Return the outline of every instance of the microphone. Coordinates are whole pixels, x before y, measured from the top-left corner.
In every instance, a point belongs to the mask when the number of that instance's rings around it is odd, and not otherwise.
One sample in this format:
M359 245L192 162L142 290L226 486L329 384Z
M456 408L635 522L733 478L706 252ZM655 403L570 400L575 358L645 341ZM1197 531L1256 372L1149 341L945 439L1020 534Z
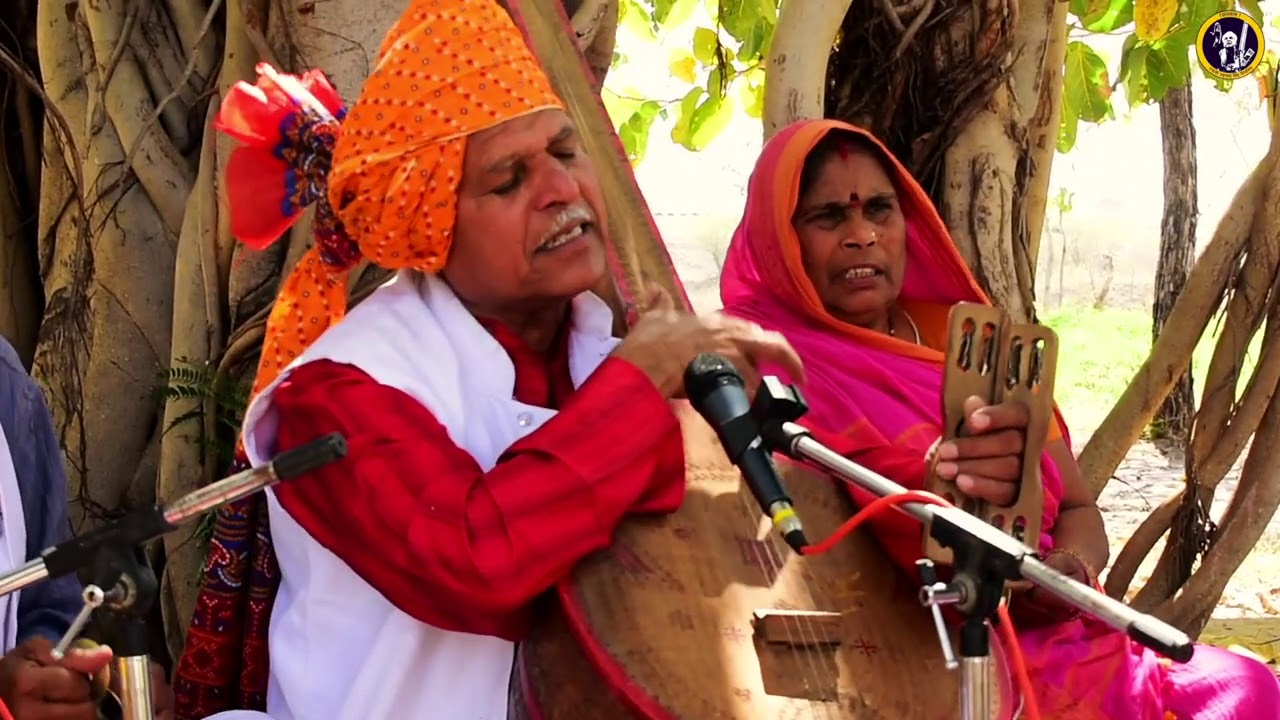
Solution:
M761 508L790 547L798 553L808 544L802 525L782 484L769 450L762 440L759 427L751 412L744 381L737 369L724 357L711 353L703 353L694 358L684 373L685 392L692 405L716 432L731 462L736 465Z

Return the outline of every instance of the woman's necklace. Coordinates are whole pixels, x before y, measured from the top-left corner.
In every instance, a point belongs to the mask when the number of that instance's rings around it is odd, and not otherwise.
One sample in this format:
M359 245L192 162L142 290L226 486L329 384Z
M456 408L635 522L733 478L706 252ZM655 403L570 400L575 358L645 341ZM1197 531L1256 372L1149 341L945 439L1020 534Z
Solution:
M920 344L920 335L918 327L909 313L904 309L901 311L906 318L912 330L914 338L913 343ZM890 312L888 320L888 334L892 337L896 337L896 331L893 319L893 313Z

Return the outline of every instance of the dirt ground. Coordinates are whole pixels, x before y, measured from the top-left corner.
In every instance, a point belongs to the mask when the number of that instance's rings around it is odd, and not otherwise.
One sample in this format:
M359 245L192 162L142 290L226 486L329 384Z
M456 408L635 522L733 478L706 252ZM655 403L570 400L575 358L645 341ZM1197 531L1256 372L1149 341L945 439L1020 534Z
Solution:
M1143 440L1132 449L1099 500L1110 538L1113 559L1151 510L1176 492L1182 486L1184 457L1180 451ZM1214 617L1241 617L1280 616L1280 519L1273 517L1258 544L1233 577L1224 593ZM1248 453L1247 449L1219 486L1212 509L1213 517L1220 517L1234 493L1242 464ZM1148 557L1134 581L1132 589L1140 587L1158 558L1162 543Z

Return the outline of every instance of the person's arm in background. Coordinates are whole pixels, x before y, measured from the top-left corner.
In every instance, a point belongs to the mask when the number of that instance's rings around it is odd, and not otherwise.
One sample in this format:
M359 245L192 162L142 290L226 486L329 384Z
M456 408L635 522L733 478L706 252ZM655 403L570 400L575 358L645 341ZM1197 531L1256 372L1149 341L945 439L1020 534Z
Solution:
M71 537L68 515L68 488L63 455L50 412L39 387L23 368L16 353L8 343L0 339L0 426L4 431L15 468L26 531L26 560L36 557L45 549ZM36 584L20 592L17 642L37 636L44 637L56 642L69 627L82 605L80 584L74 574Z

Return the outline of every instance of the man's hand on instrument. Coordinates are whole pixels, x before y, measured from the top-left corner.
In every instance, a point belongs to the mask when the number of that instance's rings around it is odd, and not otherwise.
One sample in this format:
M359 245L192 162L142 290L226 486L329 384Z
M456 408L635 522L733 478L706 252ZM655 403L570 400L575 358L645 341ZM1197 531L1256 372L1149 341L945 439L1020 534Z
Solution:
M660 288L655 288L650 294L639 320L612 354L633 364L646 374L666 397L683 397L683 375L688 364L698 355L705 352L720 354L732 363L743 376L749 393L754 393L759 382L758 367L765 363L774 363L787 372L795 382L804 382L804 372L800 357L780 333L767 331L752 322L718 313L700 316L677 310L670 296Z
M71 648L61 660L55 660L52 654L53 642L37 637L26 641L0 659L0 697L15 720L94 720L98 717L97 706L92 697L91 678L107 666L112 657L111 649L104 646L91 649Z
M974 396L964 401L965 415L964 436L943 442L937 446L935 472L942 479L954 481L961 492L968 496L985 500L1001 506L1009 505L1017 496L1017 488L1021 481L1026 429L1030 414L1025 404L1014 402L988 406L981 398Z

